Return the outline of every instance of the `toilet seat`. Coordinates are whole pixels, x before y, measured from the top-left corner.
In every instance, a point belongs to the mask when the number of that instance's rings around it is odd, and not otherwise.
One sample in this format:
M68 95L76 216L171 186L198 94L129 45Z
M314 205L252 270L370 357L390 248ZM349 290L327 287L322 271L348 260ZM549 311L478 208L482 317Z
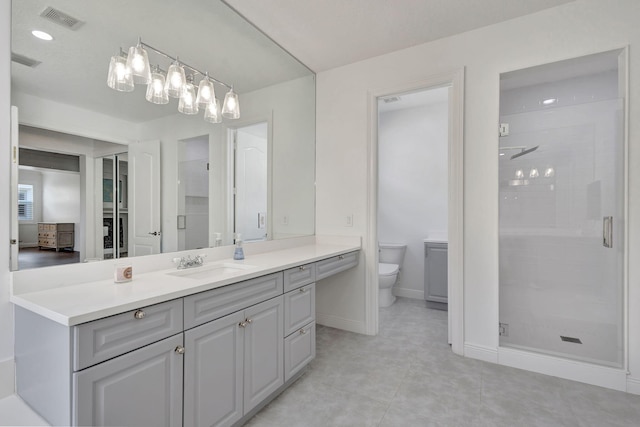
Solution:
M379 263L378 271L378 275L381 276L389 276L397 274L399 270L399 266L396 264Z

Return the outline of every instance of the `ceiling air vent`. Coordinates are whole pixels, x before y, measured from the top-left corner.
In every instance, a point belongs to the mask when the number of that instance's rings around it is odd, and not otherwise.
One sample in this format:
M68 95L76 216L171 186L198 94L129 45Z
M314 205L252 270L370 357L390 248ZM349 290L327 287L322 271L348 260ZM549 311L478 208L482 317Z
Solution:
M384 103L390 103L397 102L401 100L401 98L397 96L389 96L391 97L387 97L383 98Z
M18 54L12 52L11 56L11 60L14 62L24 65L28 67L34 68L40 64L41 64L41 61L38 61L34 59Z
M52 7L48 7L39 15L55 23L71 30L75 30L81 26L83 22L59 10Z

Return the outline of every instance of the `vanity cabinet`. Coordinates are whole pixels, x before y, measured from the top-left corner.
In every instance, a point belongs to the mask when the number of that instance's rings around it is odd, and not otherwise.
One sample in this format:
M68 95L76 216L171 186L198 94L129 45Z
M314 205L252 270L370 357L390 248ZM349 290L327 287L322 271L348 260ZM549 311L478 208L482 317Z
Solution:
M17 391L20 396L52 425L230 426L248 419L294 380L315 356L315 285L320 270L326 276L357 264L357 251L345 255L292 268L69 327L20 306L15 307Z

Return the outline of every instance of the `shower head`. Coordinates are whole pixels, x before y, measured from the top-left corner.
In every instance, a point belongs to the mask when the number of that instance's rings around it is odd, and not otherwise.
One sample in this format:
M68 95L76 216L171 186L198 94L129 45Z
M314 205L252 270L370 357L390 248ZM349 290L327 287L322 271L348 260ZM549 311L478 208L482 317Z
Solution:
M510 160L523 156L532 152L538 149L539 147L539 145L532 148L526 149L521 149L523 150L519 153L515 154L510 157Z

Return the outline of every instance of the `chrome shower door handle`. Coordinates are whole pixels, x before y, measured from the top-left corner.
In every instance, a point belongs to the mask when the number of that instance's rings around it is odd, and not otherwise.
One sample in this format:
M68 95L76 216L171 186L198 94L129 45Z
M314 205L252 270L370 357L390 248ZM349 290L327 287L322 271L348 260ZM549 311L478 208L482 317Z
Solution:
M613 247L612 237L613 239L613 216L607 216L603 218L603 246L609 248Z

